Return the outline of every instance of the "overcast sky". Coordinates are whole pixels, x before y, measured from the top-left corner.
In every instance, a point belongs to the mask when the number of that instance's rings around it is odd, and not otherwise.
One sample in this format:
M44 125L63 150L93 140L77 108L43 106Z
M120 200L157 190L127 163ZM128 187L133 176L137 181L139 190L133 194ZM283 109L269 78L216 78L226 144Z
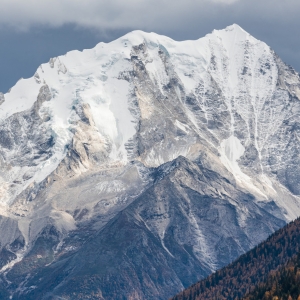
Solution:
M50 57L64 54L69 50L91 48L101 41L109 42L132 30L138 29L146 31L151 31L169 36L175 40L198 39L214 29L221 29L234 23L238 24L255 37L266 42L279 54L284 61L293 66L296 70L300 72L300 36L299 32L300 24L300 0L294 0L25 0L0 0L0 91L5 92L20 78L31 77L40 64L48 61Z

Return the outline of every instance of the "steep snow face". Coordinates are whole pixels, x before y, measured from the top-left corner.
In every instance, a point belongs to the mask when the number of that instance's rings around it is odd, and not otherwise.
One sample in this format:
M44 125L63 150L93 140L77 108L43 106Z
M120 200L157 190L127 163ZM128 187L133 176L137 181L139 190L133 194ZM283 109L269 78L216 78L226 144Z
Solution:
M3 96L4 100L0 109L0 115L2 131L2 154L4 166L14 161L13 168L8 174L3 174L5 183L16 182L17 187L7 190L3 184L2 203L10 203L17 194L34 182L39 183L55 170L66 154L80 118L77 113L78 108L84 104L88 104L99 135L105 139L111 146L110 154L112 161L119 161L126 164L127 158L125 144L135 133L133 117L129 111L129 95L131 91L128 82L118 79L119 73L129 68L129 63L125 58L130 57L128 53L119 53L121 47L127 50L120 42L113 46L100 44L94 49L81 52L73 51L62 57L51 59L49 63L41 65L33 77L29 79L21 79L8 93ZM41 161L32 155L31 160L25 165L20 166L15 158L20 155L18 141L14 141L9 146L6 140L6 135L11 141L15 131L24 131L21 135L29 136L33 126L29 124L26 129L9 126L7 120L14 120L25 111L31 111L38 97L41 86L48 86L50 93L48 101L44 102L40 108L38 113L43 121L35 130L40 135L51 135L53 142L49 156ZM33 151L35 141L29 139L22 147L28 147L28 151Z
M195 42L183 42L182 48L187 49L185 55L172 51L173 56L172 60L178 74L187 91L194 95L203 113L204 122L221 142L224 138L220 134L220 129L209 125L217 118L224 123L224 118L215 115L222 106L221 112L228 111L231 122L227 125L225 139L232 135L241 140L242 144L246 146L253 143L257 151L260 159L263 146L263 138L260 134L267 131L266 125L261 119L265 111L265 104L273 97L278 79L278 69L275 61L274 54L266 44L255 39L237 25L232 25L223 30L214 32ZM216 95L211 95L212 88L219 90ZM213 102L212 96L221 98L220 101ZM211 86L213 81L215 86Z
M68 53L64 56L50 60L48 64L41 65L33 78L20 80L5 97L5 102L3 103L0 118L6 118L15 113L31 108L37 97L39 89L41 84L47 84L50 88L52 99L42 107L42 113L48 113L52 120L50 127L54 129L55 133L60 136L62 132L68 130L72 121L72 112L75 105L82 102L89 104L96 124L99 131L110 138L114 144L124 148L124 143L135 133L132 123L132 117L128 110L128 95L130 91L128 83L123 80L118 80L118 76L121 71L126 70L129 66L128 62L124 59L126 55L119 54L109 47L99 44L96 48L82 52L74 51ZM114 48L119 51L120 44Z

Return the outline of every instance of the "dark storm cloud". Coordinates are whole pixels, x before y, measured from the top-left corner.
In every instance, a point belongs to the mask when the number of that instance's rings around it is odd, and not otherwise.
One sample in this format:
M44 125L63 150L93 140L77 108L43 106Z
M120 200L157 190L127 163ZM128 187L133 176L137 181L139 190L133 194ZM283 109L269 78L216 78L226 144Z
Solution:
M135 28L167 35L177 40L196 39L201 37L215 29L221 29L233 23L237 23L255 37L266 42L281 56L284 61L293 66L296 70L300 71L300 41L298 30L300 23L299 15L300 9L300 0L217 0L213 1L203 0L101 0L87 0L83 1L75 0L45 0L41 1L33 0L1 0L0 19L0 37L1 41L0 52L0 90L4 91L9 87L14 84L17 78L31 76L40 63L47 61L51 57L62 54L69 50L93 47L98 42L112 40Z

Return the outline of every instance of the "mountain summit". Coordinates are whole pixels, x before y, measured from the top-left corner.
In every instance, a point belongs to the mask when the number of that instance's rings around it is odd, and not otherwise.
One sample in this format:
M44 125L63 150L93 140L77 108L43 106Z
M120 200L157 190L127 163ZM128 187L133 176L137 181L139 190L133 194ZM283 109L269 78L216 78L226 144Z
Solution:
M93 295L94 299L118 299L123 297L137 299L164 299L228 263L264 239L287 222L300 215L299 141L300 85L299 75L282 61L269 47L234 24L223 30L217 30L196 41L175 41L167 37L140 31L134 31L108 44L99 43L94 49L69 52L40 66L32 78L22 79L6 94L0 94L0 195L1 210L0 227L2 290L14 299L53 299L60 296L86 300L86 295Z

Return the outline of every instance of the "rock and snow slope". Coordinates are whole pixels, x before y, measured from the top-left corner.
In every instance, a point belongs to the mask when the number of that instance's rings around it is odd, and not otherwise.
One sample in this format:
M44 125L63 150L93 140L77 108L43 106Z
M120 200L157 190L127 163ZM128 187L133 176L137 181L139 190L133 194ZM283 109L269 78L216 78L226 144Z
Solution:
M107 236L114 235L124 220L124 236L129 235L125 249L137 247L140 253L144 253L151 265L157 257L166 257L160 263L168 272L167 276L173 285L153 273L152 277L125 251L120 257L119 265L131 263L136 274L126 291L121 288L129 273L115 275L106 267L100 272L77 268L76 279L86 272L94 274L102 283L98 285L87 285L83 290L105 295L105 299L110 297L104 279L110 276L121 285L113 292L136 298L147 297L152 294L164 298L230 261L260 241L287 221L300 215L299 139L300 87L300 76L291 68L285 65L267 45L251 36L237 25L232 25L223 30L216 31L198 40L178 42L157 34L134 31L108 44L100 43L95 48L81 52L73 51L42 64L31 79L21 79L6 95L0 95L0 176L1 231L9 232L14 228L10 238L1 234L3 289L14 291L11 296L22 299L37 292L32 278L45 272L54 286L58 284L57 294L66 296L73 291L67 284L72 278L57 280L55 268L62 257L68 256L67 270L72 265L76 251L84 251L87 246L92 254L100 246L86 241L101 240L109 248ZM136 234L129 234L126 230L128 224L137 224ZM98 259L98 270L108 262L105 255ZM125 240L121 237L114 242L114 247L122 247ZM146 251L149 240L156 250ZM186 276L181 276L184 266L188 267ZM134 292L137 281L144 283ZM166 285L173 288L162 293ZM38 267L29 267L32 260ZM45 294L51 289L45 284Z

